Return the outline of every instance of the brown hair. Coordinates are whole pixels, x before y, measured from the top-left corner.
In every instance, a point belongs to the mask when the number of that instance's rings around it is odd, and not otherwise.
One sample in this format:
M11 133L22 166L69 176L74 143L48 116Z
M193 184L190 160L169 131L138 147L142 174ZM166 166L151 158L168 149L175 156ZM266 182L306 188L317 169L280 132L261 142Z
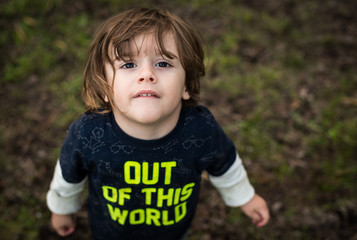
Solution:
M114 70L113 60L108 50L113 46L116 58L124 59L126 50L129 46L130 41L140 34L150 32L154 32L159 49L162 54L172 59L172 56L165 50L163 42L164 34L168 32L172 33L175 39L178 52L181 63L186 73L185 86L191 98L187 100L183 100L183 104L192 106L197 105L199 98L200 84L199 80L205 73L205 68L203 63L204 55L201 44L200 39L197 34L189 24L166 10L138 8L125 11L107 20L100 28L92 42L89 51L89 55L84 75L84 84L82 93L82 97L89 111L96 111L107 112L112 110L114 105L113 100L112 88L108 82L105 75L105 63L110 63Z

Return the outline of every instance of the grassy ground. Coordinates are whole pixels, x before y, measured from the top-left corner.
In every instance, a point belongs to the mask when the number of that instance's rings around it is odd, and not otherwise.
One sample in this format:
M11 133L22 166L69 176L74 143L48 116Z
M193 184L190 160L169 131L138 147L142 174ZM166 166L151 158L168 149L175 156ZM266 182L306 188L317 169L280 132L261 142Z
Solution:
M1 239L8 240L60 239L49 229L49 213L45 204L45 196L51 177L53 167L68 126L84 110L80 98L81 78L88 45L98 24L107 17L123 9L134 6L159 6L172 9L181 16L189 20L202 34L205 41L207 74L202 81L202 103L210 108L227 133L235 142L257 191L268 200L272 216L270 224L262 229L255 229L239 210L225 207L216 192L207 181L203 182L201 201L192 229L191 240L228 239L357 239L357 73L357 31L356 2L351 0L302 1L292 0L252 1L214 0L174 1L124 1L105 0L95 1L72 1L9 0L0 2L0 100L1 104L0 113L0 225ZM79 226L76 234L69 239L87 239L88 233L85 211L79 213Z

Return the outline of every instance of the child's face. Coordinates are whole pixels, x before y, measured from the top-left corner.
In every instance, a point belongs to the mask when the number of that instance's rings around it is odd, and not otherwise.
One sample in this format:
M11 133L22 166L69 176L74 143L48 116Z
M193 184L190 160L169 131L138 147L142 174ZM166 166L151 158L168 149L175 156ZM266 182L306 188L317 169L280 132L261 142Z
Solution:
M139 129L143 127L157 127L166 132L160 135L166 134L173 129L177 122L182 104L182 99L188 100L190 97L185 87L185 71L180 61L173 35L171 33L167 33L164 38L165 49L171 53L175 57L172 59L160 54L154 35L150 33L138 35L131 41L130 50L132 58L125 61L118 59L114 61L115 72L114 85L112 81L113 77L113 70L110 64L106 63L106 74L109 84L113 85L113 98L115 106L113 110L116 120L121 128L128 133L140 138L140 133L135 132L135 129Z

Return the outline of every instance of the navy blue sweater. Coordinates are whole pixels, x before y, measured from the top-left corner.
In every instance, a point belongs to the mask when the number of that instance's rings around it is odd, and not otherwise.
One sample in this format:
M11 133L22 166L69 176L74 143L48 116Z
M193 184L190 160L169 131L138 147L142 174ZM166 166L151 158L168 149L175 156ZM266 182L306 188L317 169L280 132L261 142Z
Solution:
M208 109L201 106L194 108L182 108L176 128L160 140L142 140L131 137L122 131L116 123L112 113L102 114L90 113L84 114L71 126L67 137L61 150L60 161L63 177L69 183L80 183L87 175L89 180L89 195L87 205L91 229L95 240L102 240L117 239L124 240L159 239L170 240L180 239L188 229L193 218L198 201L201 176L202 171L206 170L210 175L219 176L225 173L235 161L236 153L234 145L223 132Z

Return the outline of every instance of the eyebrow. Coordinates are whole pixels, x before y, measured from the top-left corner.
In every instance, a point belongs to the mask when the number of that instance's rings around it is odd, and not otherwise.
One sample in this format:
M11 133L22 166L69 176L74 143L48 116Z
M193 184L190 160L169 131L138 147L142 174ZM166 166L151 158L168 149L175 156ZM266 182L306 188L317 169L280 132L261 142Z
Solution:
M118 46L112 46L113 58L114 62L116 60L130 60L134 55L132 50L131 52L131 49L128 43L123 43ZM125 44L127 46L122 46Z
M165 50L166 51L160 51L158 55L165 56L169 58L170 59L178 59L178 56L177 56L173 53L169 51Z
M143 50L145 54L146 50L145 48L144 50L142 45L138 46L134 40L134 46L133 46L131 41L127 41L117 46L112 46L114 51L114 60L122 60L126 61L128 60L132 60L132 58L140 54ZM170 51L165 48L165 46L160 47L160 46L159 42L155 47L154 51L157 56L168 57L166 58L173 59L180 59L177 55Z
M132 60L133 57L137 56L140 51L133 51L126 49L121 49L121 51L117 51L120 49L116 49L115 54L115 60L124 60L124 61L128 60ZM156 47L155 52L156 56L160 56L164 58L175 59L179 59L177 55L176 55L170 51L167 50L163 51L159 51Z

